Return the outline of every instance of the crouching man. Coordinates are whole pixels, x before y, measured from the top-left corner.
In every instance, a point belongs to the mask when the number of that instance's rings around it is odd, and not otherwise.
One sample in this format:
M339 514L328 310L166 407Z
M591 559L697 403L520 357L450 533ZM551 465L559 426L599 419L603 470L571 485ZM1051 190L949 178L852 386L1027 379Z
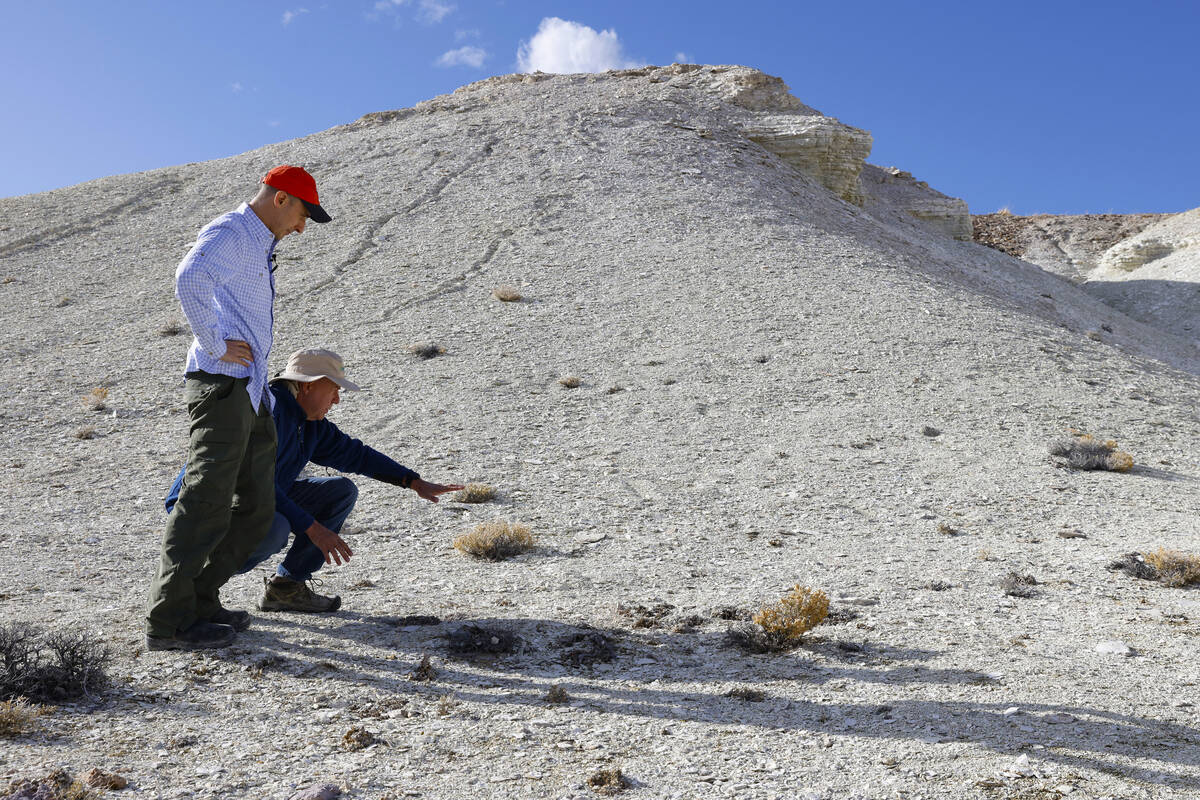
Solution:
M292 353L286 368L269 383L275 401L273 414L278 442L275 465L275 515L268 534L238 573L248 572L294 541L272 579L267 579L258 608L263 611L332 612L340 609L341 597L316 594L307 584L324 563L341 564L351 559L352 550L339 533L355 504L359 490L350 479L343 477L299 477L309 462L411 489L424 499L437 503L439 495L464 488L460 485L441 485L423 480L417 473L340 431L325 415L340 401L340 390L358 391L360 387L346 379L342 357L326 349L307 349ZM179 474L166 500L168 513L177 499L183 474Z

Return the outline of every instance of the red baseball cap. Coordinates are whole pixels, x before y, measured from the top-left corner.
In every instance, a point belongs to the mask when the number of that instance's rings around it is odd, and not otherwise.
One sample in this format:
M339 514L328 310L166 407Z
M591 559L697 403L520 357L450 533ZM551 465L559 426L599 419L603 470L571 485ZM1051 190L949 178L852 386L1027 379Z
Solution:
M320 205L315 179L301 167L284 164L273 168L262 178L262 183L273 188L287 193L301 200L304 204L313 222L324 223L331 221L331 217Z

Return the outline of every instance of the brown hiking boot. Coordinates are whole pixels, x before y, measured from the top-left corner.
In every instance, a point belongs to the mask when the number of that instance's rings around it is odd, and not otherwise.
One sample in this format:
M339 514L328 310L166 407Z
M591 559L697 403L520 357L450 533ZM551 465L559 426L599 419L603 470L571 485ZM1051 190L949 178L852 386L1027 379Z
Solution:
M270 579L264 579L264 593L258 604L259 611L289 611L307 613L322 613L338 611L341 604L340 596L326 596L315 593L309 587L308 583L291 580L278 575Z
M235 630L229 625L197 621L187 628L170 637L146 636L146 649L150 651L173 650L191 650L224 648L232 644L236 635Z

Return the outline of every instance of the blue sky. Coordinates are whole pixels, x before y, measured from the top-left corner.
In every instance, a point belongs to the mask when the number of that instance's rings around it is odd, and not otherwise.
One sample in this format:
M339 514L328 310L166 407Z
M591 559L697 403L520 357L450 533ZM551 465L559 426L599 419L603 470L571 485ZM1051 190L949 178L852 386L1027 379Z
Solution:
M471 0L242 0L234 2L0 0L0 197L43 191L103 176L228 156L351 121L370 111L405 107L475 80L532 66L599 69L615 63L739 63L781 76L801 101L874 135L871 163L899 166L981 212L1007 207L1016 213L1178 212L1200 205L1200 2L940 2L742 2Z

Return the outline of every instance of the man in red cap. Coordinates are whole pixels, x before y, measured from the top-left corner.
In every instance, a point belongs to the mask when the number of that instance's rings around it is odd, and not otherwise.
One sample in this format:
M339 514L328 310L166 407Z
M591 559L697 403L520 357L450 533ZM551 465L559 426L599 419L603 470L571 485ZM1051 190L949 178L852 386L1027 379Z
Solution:
M183 483L163 537L160 567L147 604L147 650L218 648L226 646L250 623L247 612L222 608L217 593L266 536L274 516L274 467L276 435L272 417L273 397L267 386L267 367L272 341L275 247L286 235L303 232L309 219L322 224L331 220L319 201L315 179L300 166L282 165L268 171L255 198L206 225L176 271L176 294L194 335L187 359L185 393L190 422L190 439Z

